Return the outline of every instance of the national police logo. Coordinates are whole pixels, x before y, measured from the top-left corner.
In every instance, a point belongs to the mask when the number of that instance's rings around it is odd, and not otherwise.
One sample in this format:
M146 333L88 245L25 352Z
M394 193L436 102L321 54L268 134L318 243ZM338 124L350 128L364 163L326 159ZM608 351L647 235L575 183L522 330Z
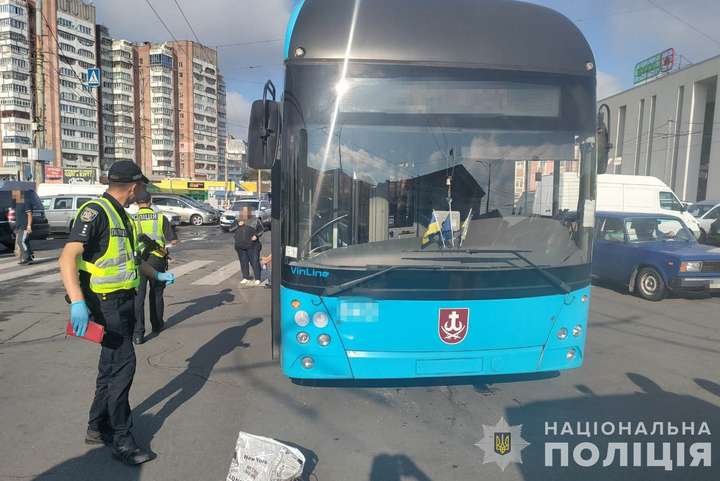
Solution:
M504 455L508 454L511 450L511 432L495 432L494 435L494 452L500 455Z
M491 426L483 425L483 439L475 445L481 448L485 452L483 464L494 462L504 471L507 466L512 462L522 463L521 451L530 444L521 437L522 425L514 426L509 426L502 417L496 426Z
M89 207L85 207L81 213L80 216L80 220L87 223L91 222L95 219L98 214L98 211Z

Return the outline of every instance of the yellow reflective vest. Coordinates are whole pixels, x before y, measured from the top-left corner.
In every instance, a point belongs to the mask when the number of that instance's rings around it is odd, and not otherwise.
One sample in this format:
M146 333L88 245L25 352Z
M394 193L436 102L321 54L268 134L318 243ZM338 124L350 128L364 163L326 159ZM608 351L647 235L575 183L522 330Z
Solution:
M162 247L166 247L166 240L164 236L164 229L165 216L157 212L151 208L141 208L134 217L136 227L137 235L145 234L151 239L155 241ZM156 251L152 251L152 254L158 257L163 257L162 253Z
M115 209L110 201L104 198L100 198L86 203L78 210L78 217L87 205L94 204L102 208L108 218L109 240L108 245L104 254L94 262L85 261L80 255L77 260L78 270L90 273L90 288L94 293L105 294L123 290L135 289L139 286L138 267L133 245L137 246L137 235L134 223L130 222L133 236L132 243L129 237L120 215Z

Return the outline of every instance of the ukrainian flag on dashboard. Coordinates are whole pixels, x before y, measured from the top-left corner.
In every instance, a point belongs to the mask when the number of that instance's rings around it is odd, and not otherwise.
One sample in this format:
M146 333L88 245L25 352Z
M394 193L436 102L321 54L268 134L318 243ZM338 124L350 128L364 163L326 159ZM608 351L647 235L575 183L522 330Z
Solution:
M431 243L440 233L440 227L436 217L436 215L434 211L431 220L425 233L422 238L421 242L421 246L425 247Z

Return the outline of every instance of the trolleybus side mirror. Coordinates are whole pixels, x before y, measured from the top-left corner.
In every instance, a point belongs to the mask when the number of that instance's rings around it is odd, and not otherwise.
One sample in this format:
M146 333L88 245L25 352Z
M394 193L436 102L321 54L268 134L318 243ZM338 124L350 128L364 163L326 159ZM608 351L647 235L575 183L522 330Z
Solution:
M248 146L247 157L249 166L255 170L271 169L277 153L280 127L280 108L279 103L275 101L275 88L270 80L264 87L263 98L252 103L248 134ZM268 99L268 93L272 96L272 100Z

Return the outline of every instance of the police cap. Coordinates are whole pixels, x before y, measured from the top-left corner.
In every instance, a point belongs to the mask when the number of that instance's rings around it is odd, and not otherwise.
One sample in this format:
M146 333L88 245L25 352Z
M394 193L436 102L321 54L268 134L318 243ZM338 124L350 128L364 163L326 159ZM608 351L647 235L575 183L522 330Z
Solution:
M130 183L140 181L146 184L150 181L144 176L139 166L131 161L118 161L111 166L108 173L108 180L112 183Z

